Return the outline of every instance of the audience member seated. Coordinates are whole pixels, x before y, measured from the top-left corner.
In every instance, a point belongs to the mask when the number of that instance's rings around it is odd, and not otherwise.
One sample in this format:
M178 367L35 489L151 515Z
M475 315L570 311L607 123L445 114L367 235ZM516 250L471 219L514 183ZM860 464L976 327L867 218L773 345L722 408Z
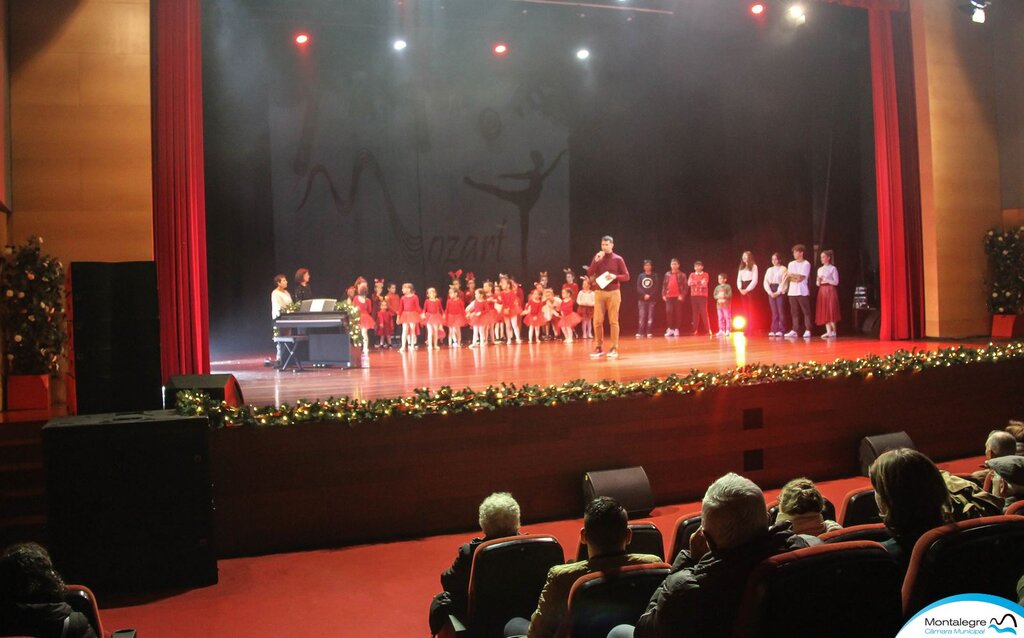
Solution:
M34 543L27 543L8 547L0 557L0 636L32 636L40 638L97 638L96 634L83 614L76 612L64 601L65 585L61 577L55 570L49 555L44 548Z
M986 463L986 468L992 472L991 481L991 493L1004 499L1004 505L1007 506L1024 496L1024 456L1012 455L1007 455L989 459Z
M1024 422L1015 420L1010 420L1008 426L1004 429L1013 436L1016 442L1016 454L1020 455L1024 455Z
M1017 454L1017 442L1013 435L1004 430L995 430L990 432L986 440L985 449L985 456L986 460L1008 456ZM991 491L990 488L993 472L987 468L983 468L972 475L984 489Z
M884 452L870 466L869 475L882 519L893 538L881 544L892 554L902 569L906 571L915 542L927 531L951 521L950 500L945 481L934 463L926 456L915 450L901 448Z
M702 526L690 539L690 549L680 552L667 579L656 591L635 629L625 624L615 628L609 636L629 636L657 638L692 636L704 638L731 636L749 574L758 563L769 556L810 546L812 539L793 534L789 521L768 527L764 495L758 486L747 478L731 473L718 479L708 489L702 501Z
M452 565L440 575L443 592L435 596L430 606L429 621L432 634L438 634L450 614L460 616L465 614L468 600L468 592L473 556L478 546L486 541L519 534L521 513L519 504L509 493L499 492L489 495L479 506L478 522L484 538L476 538L460 547L456 558Z
M813 482L807 478L797 478L784 485L780 493L778 501L779 512L775 522L780 523L787 521L791 522L793 533L816 536L842 528L836 521L823 519L825 500Z
M537 607L529 621L523 617L510 620L505 629L505 636L520 636L525 634L530 638L552 638L564 630L563 624L567 618L569 592L576 580L589 573L613 569L629 565L662 562L658 556L646 554L626 554L626 548L631 539L626 510L615 500L609 497L599 497L589 503L584 514L584 526L581 532L581 538L588 548L588 560L569 563L552 567L540 596ZM762 515L764 503L762 499Z

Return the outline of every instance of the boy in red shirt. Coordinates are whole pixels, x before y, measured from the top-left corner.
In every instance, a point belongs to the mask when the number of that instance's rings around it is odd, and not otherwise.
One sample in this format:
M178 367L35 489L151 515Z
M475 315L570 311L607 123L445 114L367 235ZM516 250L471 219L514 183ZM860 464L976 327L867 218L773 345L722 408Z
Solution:
M692 315L692 324L694 328L693 335L711 335L710 324L707 307L709 280L709 275L703 271L703 265L702 261L695 261L694 266L694 272L689 275L688 284L690 291Z

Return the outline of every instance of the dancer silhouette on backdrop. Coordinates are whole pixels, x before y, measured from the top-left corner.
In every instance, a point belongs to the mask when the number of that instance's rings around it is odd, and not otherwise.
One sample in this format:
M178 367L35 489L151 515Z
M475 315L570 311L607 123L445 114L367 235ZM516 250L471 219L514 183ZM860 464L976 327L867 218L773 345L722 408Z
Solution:
M569 149L563 149L549 167L544 171L544 158L540 151L534 149L529 153L534 167L526 172L499 174L498 179L505 179L526 180L528 183L525 189L507 190L491 184L480 183L467 176L463 180L466 185L491 195L514 205L518 208L521 233L521 244L520 253L523 272L527 269L527 251L529 228L529 216L540 197L544 182L558 165Z

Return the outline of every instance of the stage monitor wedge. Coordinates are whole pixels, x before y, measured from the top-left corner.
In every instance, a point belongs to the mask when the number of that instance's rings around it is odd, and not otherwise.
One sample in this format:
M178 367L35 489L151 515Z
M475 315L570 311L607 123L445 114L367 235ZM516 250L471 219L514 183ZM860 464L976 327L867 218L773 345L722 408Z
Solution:
M905 431L895 432L865 437L861 440L859 448L860 471L863 476L868 476L868 470L875 459L883 453L892 449L907 448L916 450L916 446Z
M612 497L626 510L630 518L648 516L654 507L654 501L649 481L643 466L636 466L627 468L599 471L589 471L583 475L583 493L585 504L600 496Z
M170 378L164 389L164 408L169 409L174 409L176 404L176 395L178 391L187 389L203 391L216 401L226 401L231 407L239 407L245 404L241 388L235 376L226 374L187 375L175 375Z
M137 591L210 585L218 581L214 543L213 502L209 444L209 420L204 417L181 417L169 411L122 414L103 414L53 419L41 430L46 471L50 547L56 564L69 582L81 582L101 591Z

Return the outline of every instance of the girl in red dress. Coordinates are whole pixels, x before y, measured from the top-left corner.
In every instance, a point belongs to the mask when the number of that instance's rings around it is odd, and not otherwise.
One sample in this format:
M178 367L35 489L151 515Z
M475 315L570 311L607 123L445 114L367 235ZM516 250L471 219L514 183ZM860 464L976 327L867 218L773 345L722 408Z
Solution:
M822 339L832 339L837 336L836 325L841 319L840 305L837 292L839 277L838 271L834 264L834 254L832 250L826 250L821 253L820 258L822 265L817 272L818 294L816 304L816 324L826 326L826 333L822 335Z
M412 350L416 348L416 333L419 325L422 312L419 298L414 292L412 283L403 283L402 288L403 294L399 302L398 322L402 327L402 344L398 351Z
M582 320L580 316L574 309L573 290L567 286L562 289L562 300L559 309L561 317L558 324L566 343L572 343L574 334L574 329Z
M526 308L521 313L524 317L523 322L528 328L528 343L540 342L540 329L547 321L543 311L546 305L542 298L541 292L535 289L531 294L529 299L526 304Z
M377 323L376 332L378 339L377 347L382 348L390 348L390 340L394 333L395 317L386 300L379 301L379 309L377 312Z
M486 345L489 326L486 324L489 307L483 289L475 289L475 299L466 307L466 314L469 325L472 326L473 332L472 340L469 347L473 348Z
M475 300L476 282L474 273L470 272L465 274L466 284L466 290L462 292L462 296L464 303L467 307Z
M486 329L486 335L489 341L493 342L497 340L499 333L497 326L500 322L501 317L499 311L500 303L495 293L493 283L488 280L483 283L481 288L484 293L487 306L487 310L484 316L484 322Z
M467 325L466 312L466 307L459 289L454 283L449 290L449 294L445 309L445 322L448 327L449 348L457 348L461 346L461 329Z
M368 295L368 284L364 281L358 285L356 297L353 300L353 304L360 310L360 325L364 347L364 353L369 347L368 331L376 326L376 322L373 315L373 305Z
M519 318L522 308L516 292L512 288L512 283L507 277L500 280L500 289L498 293L502 308L501 314L507 338L507 343L511 344L514 336L516 343L522 343L519 325Z
M422 319L426 327L426 344L427 349L439 349L437 341L444 338L444 319L441 300L438 298L436 288L431 287L426 290L427 299L424 301Z

